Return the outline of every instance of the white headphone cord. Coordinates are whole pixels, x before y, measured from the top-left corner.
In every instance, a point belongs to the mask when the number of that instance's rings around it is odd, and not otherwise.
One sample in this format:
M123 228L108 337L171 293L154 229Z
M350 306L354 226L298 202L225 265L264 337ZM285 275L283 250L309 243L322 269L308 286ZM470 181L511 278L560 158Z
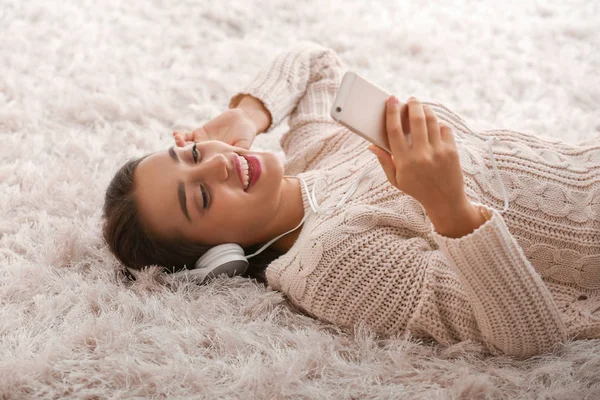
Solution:
M488 147L491 161L494 172L499 183L504 202L504 207L501 211L491 207L489 207L501 214L507 211L509 207L509 200L506 188L499 171L493 151L493 145L496 139L493 137L487 137L479 134L470 129L459 116L454 113L442 104L428 102L424 102L424 104L438 108L437 112L444 115L448 119L458 126L463 128L467 132L483 140L488 142ZM465 142L462 138L455 134L454 136L456 141L461 143Z
M300 180L307 194L307 198L311 207L312 211L318 214L329 215L336 211L344 205L357 189L360 182L366 174L375 168L378 164L373 164L363 171L342 197L336 206L327 208L322 208L318 203L316 196L316 188L319 182L325 178L320 178L314 182L312 191L310 191L304 179L294 176L284 176L284 177L296 179ZM493 151L494 137L485 137L474 132L462 122L462 120L444 106L439 104L429 103L428 104L441 108L442 114L462 127L471 134L483 140L488 142L488 147L493 169L500 187L504 201L504 209L498 210L491 208L502 214L508 210L509 206L509 200L505 185L499 172ZM273 239L260 248L258 251L251 255L246 256L247 259L257 255L277 240L299 228L305 221L309 214L307 212L296 227ZM455 136L456 141L463 143L463 139L456 135Z
M323 177L314 182L312 191L309 191L308 185L304 179L296 176L291 176L285 175L285 177L299 180L304 187L310 207L315 214L329 215L336 211L344 205L357 189L360 182L366 175L369 172L379 165L377 163L370 166L362 172L342 197L336 206L327 208L322 208L318 203L316 196L316 188L320 180L325 180ZM278 236L267 243L254 253L250 255L246 256L247 259L257 255L277 240L299 228L305 221L309 214L310 213L306 213L299 224L294 228Z

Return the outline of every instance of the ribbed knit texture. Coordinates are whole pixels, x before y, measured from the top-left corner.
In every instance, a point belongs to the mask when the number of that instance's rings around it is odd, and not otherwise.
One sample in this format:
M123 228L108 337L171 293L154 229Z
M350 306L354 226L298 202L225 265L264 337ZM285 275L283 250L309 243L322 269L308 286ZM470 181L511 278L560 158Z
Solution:
M509 211L503 214L494 211L491 219L469 235L454 240L437 234L419 202L390 185L380 167L370 172L346 206L329 217L312 213L303 189L304 212L311 212L292 248L266 268L269 286L284 292L293 303L312 316L346 327L362 323L381 334L409 333L418 338L432 338L446 345L468 339L483 342L491 352L524 357L550 351L559 343L572 338L600 338L600 138L575 145L523 133L501 130L480 132L498 140L493 150L511 201ZM345 67L333 51L305 41L272 60L243 91L233 97L229 107L235 107L244 93L260 99L272 114L272 128L289 116L289 128L280 141L287 156L286 173L303 177L311 187L320 176L327 180L318 189L320 205L333 206L365 167L378 161L367 149L368 143L332 120L329 113ZM453 126L455 134L464 140L458 145L468 198L475 203L501 209L504 201L493 171L485 142L469 134L464 121L441 105L430 103L439 119Z

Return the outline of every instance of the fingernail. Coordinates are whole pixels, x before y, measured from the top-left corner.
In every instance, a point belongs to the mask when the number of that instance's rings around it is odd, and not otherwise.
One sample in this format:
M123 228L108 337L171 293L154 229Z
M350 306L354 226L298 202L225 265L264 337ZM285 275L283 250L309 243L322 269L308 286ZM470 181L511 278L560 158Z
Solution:
M396 96L392 96L390 99L390 103L391 105L395 105L399 104L399 101L397 97Z
M411 95L408 99L408 101L412 100L416 100L416 97L412 96Z

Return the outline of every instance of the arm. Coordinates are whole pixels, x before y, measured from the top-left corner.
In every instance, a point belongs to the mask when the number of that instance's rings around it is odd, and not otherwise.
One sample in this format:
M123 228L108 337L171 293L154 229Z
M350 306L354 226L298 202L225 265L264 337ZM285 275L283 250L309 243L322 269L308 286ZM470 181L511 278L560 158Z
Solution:
M479 327L485 340L491 348L511 355L526 356L546 351L566 337L566 329L551 295L543 282L525 256L498 213L486 222L466 197L462 172L452 132L448 126L440 126L435 115L430 107L421 105L417 99L409 99L407 105L401 106L396 98L391 97L387 107L387 134L393 156L373 145L369 147L377 156L390 183L402 191L418 200L429 216L435 230L433 235L449 265L457 274L473 309ZM400 118L402 107L406 107L412 135L412 145L406 141Z
M289 115L290 132L296 127L308 122L321 122L334 123L328 114L341 77L342 63L333 51L311 42L301 42L286 52L282 53L264 67L246 89L236 95L230 100L229 109L217 116L201 127L191 132L173 132L177 146L184 146L194 142L211 139L224 141L231 145L249 149L257 134L271 130ZM314 132L295 130L293 135L283 148L303 148L304 141L314 139Z
M432 235L448 264L456 273L469 299L485 341L494 349L510 355L525 357L548 352L558 343L567 339L566 329L552 296L539 275L525 256L523 251L509 231L501 215L482 205L489 215L490 219L470 233L454 235L449 237L433 230ZM467 225L467 230L472 229Z
M290 129L307 122L333 122L329 116L329 112L340 81L344 66L334 51L312 42L301 42L287 51L282 53L260 70L256 77L244 90L233 97L229 103L230 108L239 107L248 94L261 102L270 116L270 122L265 130L271 130L290 115Z
M247 118L251 120L255 127L257 135L267 130L272 123L272 119L271 115L262 102L256 98L249 95L243 95L240 99L236 107L242 111Z
M363 323L378 333L394 335L409 330L418 337L431 337L446 344L468 339L481 341L491 353L526 357L551 351L555 345L566 338L565 329L552 298L541 279L526 260L513 238L508 235L503 221L498 214L472 234L462 239L446 239L435 236L438 247L422 234L429 228L419 213L419 207L407 196L402 196L383 209L379 207L359 211L355 209L344 215L344 223L305 244L311 251L297 256L283 269L275 262L267 271L269 285L285 293L298 306L312 315L340 326L352 327ZM329 263L321 261L324 254L328 255ZM380 225L368 228L375 220Z

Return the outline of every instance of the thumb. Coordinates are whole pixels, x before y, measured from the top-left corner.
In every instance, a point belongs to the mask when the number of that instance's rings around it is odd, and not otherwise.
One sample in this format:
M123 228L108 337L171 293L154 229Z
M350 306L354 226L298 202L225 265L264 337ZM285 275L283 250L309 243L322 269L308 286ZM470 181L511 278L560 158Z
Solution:
M396 167L391 155L384 150L375 145L372 144L368 146L368 150L375 154L385 173L388 180L392 185L396 186Z
M193 142L198 142L200 141L209 139L209 137L208 133L205 129L203 125L202 127L198 128L192 132L187 132L185 138L186 141Z
M232 144L232 146L237 147L243 148L247 150L249 150L253 141L246 139L242 139Z
M184 134L177 132L173 132L173 136L176 144L178 147L183 147L186 145L185 138Z

